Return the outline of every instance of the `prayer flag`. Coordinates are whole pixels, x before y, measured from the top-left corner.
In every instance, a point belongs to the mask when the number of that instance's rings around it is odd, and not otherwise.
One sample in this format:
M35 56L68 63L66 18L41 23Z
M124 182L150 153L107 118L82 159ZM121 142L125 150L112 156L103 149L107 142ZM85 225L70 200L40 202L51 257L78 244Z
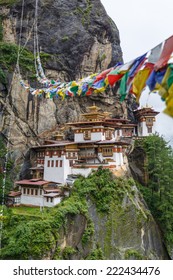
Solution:
M157 71L162 68L165 67L173 51L173 36L172 36L166 40L164 44L162 52L159 59L156 63L154 69Z

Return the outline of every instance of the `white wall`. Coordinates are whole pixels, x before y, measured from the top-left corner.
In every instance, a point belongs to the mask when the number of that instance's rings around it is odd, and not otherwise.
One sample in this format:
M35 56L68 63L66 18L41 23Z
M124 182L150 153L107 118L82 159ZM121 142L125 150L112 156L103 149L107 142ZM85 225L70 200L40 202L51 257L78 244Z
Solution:
M91 135L91 140L94 141L101 141L105 140L105 132L104 134L101 132L92 132Z
M85 177L86 177L91 173L92 169L93 168L72 168L72 174L77 175L79 174Z
M61 202L61 197L55 197L53 198L53 202L50 202L50 198L49 197L49 201L48 203L46 197L44 197L44 205L42 206L49 207L53 207Z
M157 123L153 122L152 131L151 133L148 133L148 129L146 125L146 122L144 121L138 124L138 136L148 136L154 134L156 131L156 124ZM139 127L142 127L142 134L141 132L141 128Z
M115 161L117 166L122 166L124 163L122 152L120 153L121 152L117 153L119 152L114 152L113 154L113 158Z
M44 173L44 180L51 181L58 183L62 183L64 184L68 174L71 174L71 168L69 165L69 160L65 158L67 157L64 155L60 157L56 156L54 156L50 158L49 156L45 156ZM48 160L52 161L53 159L54 161L54 167L51 167L51 163L49 168L48 165ZM56 167L56 160L58 160L58 167ZM62 160L62 167L60 167L60 160Z
M22 193L21 198L21 204L31 205L38 206L43 206L43 196L39 196L38 194L38 196L24 195Z
M83 134L84 133L76 133L74 136L74 142L83 142L84 141Z

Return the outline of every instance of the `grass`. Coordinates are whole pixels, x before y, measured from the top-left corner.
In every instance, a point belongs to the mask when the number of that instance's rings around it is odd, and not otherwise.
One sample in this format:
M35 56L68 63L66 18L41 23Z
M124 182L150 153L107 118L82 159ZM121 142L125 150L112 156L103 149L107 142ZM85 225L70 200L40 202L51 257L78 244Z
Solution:
M0 5L8 5L9 6L14 4L20 1L18 0L0 0Z
M41 211L40 207L36 207L22 206L18 206L20 207L15 207L11 208L13 213L13 214L18 215L30 216L35 217L45 218L47 219L51 217L56 210L54 208L50 208L44 207L43 211L42 209Z

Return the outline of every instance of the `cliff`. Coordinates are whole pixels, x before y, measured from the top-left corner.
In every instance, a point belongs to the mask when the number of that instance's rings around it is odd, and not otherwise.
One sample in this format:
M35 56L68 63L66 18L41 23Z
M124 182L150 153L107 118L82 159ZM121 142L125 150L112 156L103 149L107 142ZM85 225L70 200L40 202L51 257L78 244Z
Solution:
M7 215L7 228L11 229L15 228L15 233L7 234L6 228L3 237L3 259L26 259L56 259L60 258L69 259L94 259L104 258L109 259L165 259L169 258L164 248L159 230L137 189L132 185L127 189L121 185L116 190L115 196L117 200L113 201L110 196L106 195L107 189L102 197L107 197L105 211L99 211L97 200L93 200L93 193L97 196L98 190L91 190L83 203L76 202L76 196L80 192L74 192L73 196L62 203L58 209L46 210L43 214L34 216L26 214ZM94 103L106 111L111 111L113 117L128 117L133 119L134 100L130 98L121 104L116 94L116 87L105 93L88 97L75 97L64 101L39 99L30 95L20 86L19 75L14 73L17 56L17 45L19 41L21 13L21 1L10 0L8 1L0 1L0 128L1 134L6 141L9 136L10 150L11 156L17 166L21 167L25 161L22 171L22 177L26 177L26 167L30 165L28 151L31 146L40 142L40 135L46 135L56 129L57 125L77 120L80 113L84 113L87 107ZM75 0L71 1L63 0L40 0L38 8L38 33L41 56L45 71L47 77L68 81L103 70L122 60L118 29L106 13L104 8L99 0ZM27 45L20 58L21 76L33 86L37 86L35 76L33 49L34 45L32 27L34 22L35 6L35 0L25 0L22 28L21 46ZM33 231L43 235L38 243L33 235ZM122 198L119 202L117 195Z
M1 1L0 10L1 37L0 48L1 61L0 78L0 94L1 114L0 116L1 132L6 138L10 127L10 138L12 150L15 150L15 158L19 160L25 155L26 148L38 142L38 135L45 131L54 130L57 124L63 124L68 121L72 121L77 119L80 113L86 112L86 106L90 105L94 102L104 110L108 108L113 114L113 116L125 116L129 113L133 119L131 104L134 102L129 99L129 106L124 102L120 103L115 93L116 89L112 90L108 93L87 97L78 97L69 99L64 101L59 100L50 100L40 99L28 94L21 86L19 82L19 76L13 73L17 57L17 47L21 28L21 47L26 46L26 50L20 55L20 66L22 75L24 79L29 81L32 86L38 86L34 77L35 73L34 64L34 44L33 27L35 11L35 0L24 1L23 20L21 26L21 21L22 1ZM41 55L46 75L49 78L59 79L68 81L106 69L122 59L122 54L120 46L119 33L117 27L109 17L99 0L94 1L88 0L76 1L42 0L38 2L38 36Z
M169 259L167 252L162 241L162 237L158 228L140 193L135 186L132 179L122 178L117 178L108 170L99 168L98 172L93 172L86 180L82 177L76 181L71 193L70 197L65 199L55 208L44 209L41 214L40 209L17 208L13 209L13 214L7 213L5 221L6 227L3 232L2 249L2 259L65 259L69 260L84 259L152 259L156 260Z

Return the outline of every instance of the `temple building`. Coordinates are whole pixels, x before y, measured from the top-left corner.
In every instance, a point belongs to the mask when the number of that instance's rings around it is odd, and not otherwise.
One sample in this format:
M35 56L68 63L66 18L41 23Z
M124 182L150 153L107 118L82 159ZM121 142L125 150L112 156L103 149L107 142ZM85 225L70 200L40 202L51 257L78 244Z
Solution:
M139 137L142 136L147 136L152 134L156 132L156 118L154 117L160 113L153 110L153 109L149 107L144 107L146 108L142 108L135 111L135 116L137 120L137 133Z
M39 146L32 147L32 149L36 155L35 165L30 168L34 179L17 181L15 186L18 186L21 193L21 204L27 205L44 206L52 207L59 203L64 195L61 190L60 186L66 185L66 181L69 175L79 175L88 176L92 170L97 170L99 166L115 171L127 166L127 154L130 147L131 140L137 136L147 136L155 132L155 117L158 113L151 108L143 108L135 111L136 123L131 123L130 120L121 118L111 118L111 114L107 112L103 112L96 106L88 107L88 112L81 115L80 120L76 122L66 124L74 132L74 141L65 141L62 133L57 132L54 139L45 139L44 144Z

